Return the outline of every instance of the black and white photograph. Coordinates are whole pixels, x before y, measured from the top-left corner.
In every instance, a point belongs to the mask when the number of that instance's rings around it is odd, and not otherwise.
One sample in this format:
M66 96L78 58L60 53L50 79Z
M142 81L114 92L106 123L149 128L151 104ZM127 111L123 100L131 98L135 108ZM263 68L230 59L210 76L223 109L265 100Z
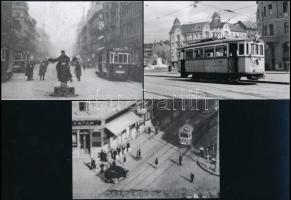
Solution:
M9 100L17 99L30 100L53 100L92 99L102 100L119 99L127 100L136 99L142 99L142 92L143 70L142 64L143 56L143 31L143 5L141 1L132 2L110 1L59 2L55 1L1 1L1 93L2 99Z
M174 97L185 98L192 94L218 99L290 99L290 2L285 1L185 1L144 1L144 82L145 98L170 98Z
M72 130L73 199L113 199L136 198L218 198L220 193L220 164L218 116L219 107L218 100L203 99L171 100L124 101L72 101Z

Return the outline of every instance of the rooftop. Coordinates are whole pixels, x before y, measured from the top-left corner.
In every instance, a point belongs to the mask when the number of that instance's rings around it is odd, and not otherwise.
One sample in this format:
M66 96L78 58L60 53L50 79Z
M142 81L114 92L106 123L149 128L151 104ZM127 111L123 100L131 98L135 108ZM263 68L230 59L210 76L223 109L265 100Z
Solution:
M136 103L137 102L131 101L82 101L85 102L87 107L87 111L80 111L79 108L79 101L75 101L73 102L72 103L72 116L73 120L81 120L100 119L98 120L106 119L119 112L127 108Z

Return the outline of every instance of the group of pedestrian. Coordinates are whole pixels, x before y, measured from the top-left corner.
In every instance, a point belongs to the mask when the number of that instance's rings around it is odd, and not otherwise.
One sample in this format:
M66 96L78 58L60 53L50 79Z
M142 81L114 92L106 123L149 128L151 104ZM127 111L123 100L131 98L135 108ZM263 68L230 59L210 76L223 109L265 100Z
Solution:
M108 161L107 157L107 153L105 151L101 150L100 155L100 161L103 162L107 162Z

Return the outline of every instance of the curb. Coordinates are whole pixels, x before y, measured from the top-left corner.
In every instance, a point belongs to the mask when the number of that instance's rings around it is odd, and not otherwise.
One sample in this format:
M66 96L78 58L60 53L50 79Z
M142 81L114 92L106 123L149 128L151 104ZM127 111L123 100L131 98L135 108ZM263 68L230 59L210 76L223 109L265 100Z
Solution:
M200 167L204 170L208 172L213 175L218 176L220 176L220 174L212 171L206 168L201 164L200 163L197 159L197 165Z

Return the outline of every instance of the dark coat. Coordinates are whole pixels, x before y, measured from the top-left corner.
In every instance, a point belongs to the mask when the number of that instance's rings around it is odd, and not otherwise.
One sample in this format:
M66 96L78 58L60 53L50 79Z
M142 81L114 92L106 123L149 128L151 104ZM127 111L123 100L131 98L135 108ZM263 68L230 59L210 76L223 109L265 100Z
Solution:
M58 62L56 66L58 80L62 82L63 83L65 83L72 79L72 76L70 70L70 64L69 66L70 59L69 57L65 55L62 55L55 59L49 59L49 62Z
M74 72L78 78L79 77L81 76L81 67L79 62L77 60L75 63L75 68Z

